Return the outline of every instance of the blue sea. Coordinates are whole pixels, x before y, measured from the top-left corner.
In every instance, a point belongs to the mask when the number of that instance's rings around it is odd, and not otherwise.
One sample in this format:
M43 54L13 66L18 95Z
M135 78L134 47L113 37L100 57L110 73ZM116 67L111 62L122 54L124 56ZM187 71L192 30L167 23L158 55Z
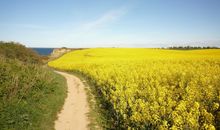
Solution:
M39 55L43 55L46 56L51 54L54 48L30 48L32 49L38 53Z

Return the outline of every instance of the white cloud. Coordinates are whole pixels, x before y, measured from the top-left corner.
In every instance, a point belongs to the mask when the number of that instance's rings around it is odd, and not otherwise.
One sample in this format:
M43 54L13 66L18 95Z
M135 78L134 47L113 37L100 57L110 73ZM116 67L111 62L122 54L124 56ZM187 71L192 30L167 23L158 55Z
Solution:
M64 31L63 33L61 32L59 30L59 33L62 33L62 37L63 36L60 40L60 41L64 41L68 42L72 41L80 43L80 44L85 42L88 43L88 41L90 42L94 40L95 37L96 39L98 34L99 36L99 29L101 29L101 28L112 24L118 20L128 12L128 7L123 6L123 7L105 12L105 13L96 19L88 22L83 23L77 27L70 27L68 32Z
M32 24L21 24L20 27L31 29L45 29L45 27L40 25Z
M87 23L83 24L82 28L83 28L84 31L88 31L99 28L106 25L116 21L121 18L121 17L127 13L127 9L123 7L122 8L113 10L111 10L107 12L97 19L93 21L91 21Z
M10 23L5 26L13 26L17 28L30 29L45 29L46 27L41 25L35 24L24 23L10 24Z

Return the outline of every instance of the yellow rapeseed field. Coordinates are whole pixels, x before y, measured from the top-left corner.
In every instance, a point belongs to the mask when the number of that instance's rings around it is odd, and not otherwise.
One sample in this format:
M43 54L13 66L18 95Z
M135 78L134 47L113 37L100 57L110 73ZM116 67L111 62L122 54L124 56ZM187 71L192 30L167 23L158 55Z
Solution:
M100 91L105 101L110 104L109 108L112 113L112 117L115 121L115 125L117 128L128 129L159 129L163 130L170 129L174 130L185 129L191 129L195 130L200 129L209 130L220 129L220 54L220 50L215 49L199 50L176 50L133 48L96 48L94 49L89 49L73 51L55 60L48 63L49 66L59 69L76 71L84 75L95 84L97 91Z

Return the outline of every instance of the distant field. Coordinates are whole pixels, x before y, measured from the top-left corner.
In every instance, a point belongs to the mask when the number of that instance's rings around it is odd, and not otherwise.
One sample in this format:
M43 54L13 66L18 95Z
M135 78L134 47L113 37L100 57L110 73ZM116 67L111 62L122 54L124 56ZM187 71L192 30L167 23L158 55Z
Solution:
M82 74L88 78L97 86L96 89L102 93L100 93L109 105L109 111L111 111L114 122L111 128L140 129L212 129L220 129L220 110L219 106L220 100L220 50L215 49L195 50L184 51L178 50L146 49L106 48L98 48L96 49L89 49L74 51L66 54L60 58L48 63L49 66L59 69L76 71Z

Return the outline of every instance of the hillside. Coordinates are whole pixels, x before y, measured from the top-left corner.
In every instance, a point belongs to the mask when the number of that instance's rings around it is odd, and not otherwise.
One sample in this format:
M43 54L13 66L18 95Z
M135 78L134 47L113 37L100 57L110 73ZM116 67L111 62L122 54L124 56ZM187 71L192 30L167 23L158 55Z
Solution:
M66 83L64 78L41 65L42 64L40 56L35 53L31 50L20 44L16 43L1 42L0 47L0 111L0 129L5 130L31 130L36 129L49 130L54 129L53 127L57 112L60 110L66 96Z
M10 42L6 42L0 41L0 56L3 57L11 59L16 59L23 62L30 63L40 63L42 62L41 58L36 52L29 48L27 48L21 44L20 43Z

